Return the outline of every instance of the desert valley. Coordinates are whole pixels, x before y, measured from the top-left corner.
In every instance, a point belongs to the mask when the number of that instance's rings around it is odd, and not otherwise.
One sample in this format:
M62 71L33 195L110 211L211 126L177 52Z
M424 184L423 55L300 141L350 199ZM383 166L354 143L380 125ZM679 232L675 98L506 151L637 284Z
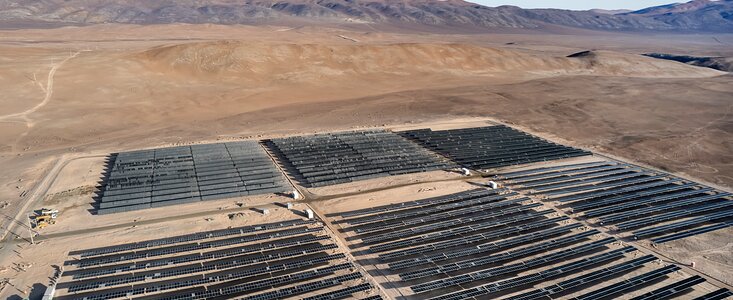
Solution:
M0 3L0 206L4 236L0 249L0 297L16 299L727 299L733 288L733 78L733 0L702 0L624 12L492 7L456 0L315 1L303 0L272 2L221 0L174 1L14 0Z

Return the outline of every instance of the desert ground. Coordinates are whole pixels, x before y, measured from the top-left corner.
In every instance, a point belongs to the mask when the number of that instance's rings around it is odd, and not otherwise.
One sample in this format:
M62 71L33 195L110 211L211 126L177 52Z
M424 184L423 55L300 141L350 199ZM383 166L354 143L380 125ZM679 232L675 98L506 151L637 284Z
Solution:
M52 265L60 263L68 250L101 246L100 236L121 242L266 221L248 209L287 200L279 196L223 200L212 206L187 205L185 214L161 209L138 214L94 216L89 213L105 155L119 151L230 140L271 138L298 134L367 128L460 127L501 122L559 142L660 169L730 191L733 182L733 74L645 57L640 53L657 52L733 57L733 34L657 35L585 32L580 30L566 34L539 34L528 32L469 34L380 31L358 26L337 28L303 27L192 25L109 25L0 31L0 208L5 227L31 210L51 205L64 211L64 219L45 233L48 237L41 245L26 247L24 228L17 223L2 250L3 278L14 278L14 289L4 289L2 297L31 293L34 283L52 274ZM390 178L308 191L325 199L312 207L337 210L353 196L361 206L377 198L387 202L417 194L445 193L467 187L444 183L462 179L456 174L439 172ZM709 245L687 239L661 250L680 262L696 258L713 276L730 271L729 244L724 241L731 231L724 230L709 238ZM404 184L392 197L348 194ZM289 219L288 210L279 210L269 218ZM248 217L231 219L230 213L245 212ZM33 264L28 272L12 266ZM98 228L93 235L84 235L89 228ZM34 264L35 257L48 258Z

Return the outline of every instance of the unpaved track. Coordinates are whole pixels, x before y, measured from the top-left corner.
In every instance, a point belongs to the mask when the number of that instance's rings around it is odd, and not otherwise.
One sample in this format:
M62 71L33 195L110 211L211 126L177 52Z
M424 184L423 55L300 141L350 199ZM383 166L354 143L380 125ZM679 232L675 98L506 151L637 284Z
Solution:
M20 118L24 120L26 124L29 128L33 126L33 121L27 116L33 113L47 105L50 101L52 99L54 82L55 75L59 68L65 64L69 60L78 56L83 51L78 51L71 55L60 62L52 66L48 74L47 82L45 88L41 89L45 91L45 97L40 103L33 107L25 111L17 113L0 116L0 121L3 121L16 118Z

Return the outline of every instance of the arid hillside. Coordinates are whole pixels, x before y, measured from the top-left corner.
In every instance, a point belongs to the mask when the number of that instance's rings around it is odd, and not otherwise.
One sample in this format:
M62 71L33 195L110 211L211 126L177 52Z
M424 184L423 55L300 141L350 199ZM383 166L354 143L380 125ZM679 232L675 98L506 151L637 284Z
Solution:
M399 28L419 28L424 31L439 28L456 32L474 31L478 32L488 29L536 29L547 30L556 26L597 30L626 31L683 31L728 32L733 28L733 21L730 17L733 5L730 0L717 1L697 0L687 4L670 6L623 14L613 14L597 11L574 11L554 9L523 9L512 6L488 7L460 0L440 1L410 0L357 0L353 1L337 0L322 1L306 0L276 1L190 0L184 1L150 0L117 1L103 0L11 0L0 3L0 26L19 28L26 27L115 23L138 24L203 23L226 24L274 24L297 23L301 25L319 23L392 25Z
M227 41L223 42L199 43L157 47L130 57L159 72L171 72L193 76L221 75L256 81L306 81L312 78L342 77L346 76L443 74L450 76L480 76L512 73L527 76L541 76L566 74L571 75L591 74L609 76L653 77L706 77L723 74L712 70L692 67L677 63L634 55L605 51L590 51L564 57L558 57L498 48L490 48L464 44L425 44L407 43L380 45L329 45L307 44L255 44L247 42Z

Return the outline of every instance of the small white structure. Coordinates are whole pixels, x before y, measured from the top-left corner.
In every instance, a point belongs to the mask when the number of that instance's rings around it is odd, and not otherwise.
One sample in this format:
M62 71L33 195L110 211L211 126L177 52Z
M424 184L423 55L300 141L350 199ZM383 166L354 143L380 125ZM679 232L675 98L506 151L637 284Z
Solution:
M296 190L294 190L293 189L292 194L293 199L298 200L302 199L302 195Z
M494 181L489 181L487 185L490 189L496 189L498 188L498 184Z
M291 202L287 202L285 206L286 206L287 209L291 209L293 208L293 204Z
M307 217L309 220L314 219L314 212L310 209L306 209L304 212Z
M261 209L258 209L260 213L262 213L264 215L268 215L269 213L269 209L263 208L259 208Z
M463 173L463 175L467 176L471 176L471 174L472 174L470 170L466 168L461 168L461 170Z

